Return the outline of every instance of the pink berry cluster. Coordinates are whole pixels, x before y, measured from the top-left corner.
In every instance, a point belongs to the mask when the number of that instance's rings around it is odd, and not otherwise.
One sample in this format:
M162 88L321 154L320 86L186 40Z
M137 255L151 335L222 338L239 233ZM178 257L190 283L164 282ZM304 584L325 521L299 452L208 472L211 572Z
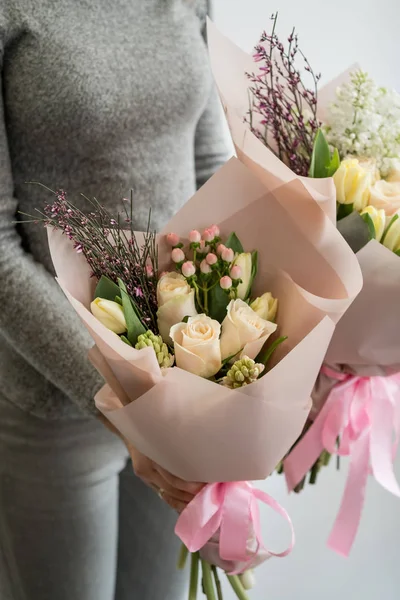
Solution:
M241 267L234 264L235 254L233 250L225 246L221 241L220 230L217 225L212 225L204 230L202 234L197 230L190 231L188 237L189 242L188 251L194 256L190 259L187 255L184 244L176 233L169 233L166 237L167 242L172 249L171 258L176 267L191 284L197 281L196 285L218 283L222 289L228 292L237 288L241 280Z

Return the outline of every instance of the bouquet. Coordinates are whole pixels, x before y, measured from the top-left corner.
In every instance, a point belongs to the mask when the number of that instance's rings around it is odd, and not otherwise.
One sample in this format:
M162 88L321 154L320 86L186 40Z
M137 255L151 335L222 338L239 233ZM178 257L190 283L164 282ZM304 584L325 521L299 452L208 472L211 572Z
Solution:
M201 559L203 589L208 599L222 598L216 564L225 569L237 597L246 598L243 581L238 575L274 555L285 556L292 548L277 554L265 549L260 538L257 499L265 502L290 521L288 515L274 500L247 481L267 478L300 435L311 406L310 395L336 323L360 290L361 277L356 258L301 182L295 180L270 191L237 159L231 159L177 214L159 235L152 231L136 232L132 229L133 198L127 205L125 215L112 216L93 200L86 211L78 210L61 191L35 220L43 220L48 228L50 250L59 283L96 343L89 356L107 382L95 398L98 409L142 453L178 477L207 484L181 514L175 531L192 554L189 598L195 598ZM316 224L310 229L309 218Z
M394 91L377 86L369 76L356 65L319 90L320 74L315 73L302 51L295 30L283 44L276 33L277 16L273 14L271 33L264 32L251 57L222 36L209 22L209 45L214 73L238 157L264 182L274 185L297 178L303 181L316 201L336 225L355 253L363 274L363 289L336 329L313 393L313 408L300 441L279 466L279 471L285 473L289 489L301 490L310 472L309 482L315 483L319 469L328 463L332 454L351 457L350 469L342 504L328 544L344 556L350 552L360 519L368 474L370 470L379 483L399 497L400 489L393 474L393 460L400 428L400 325L396 300L400 290L400 96Z

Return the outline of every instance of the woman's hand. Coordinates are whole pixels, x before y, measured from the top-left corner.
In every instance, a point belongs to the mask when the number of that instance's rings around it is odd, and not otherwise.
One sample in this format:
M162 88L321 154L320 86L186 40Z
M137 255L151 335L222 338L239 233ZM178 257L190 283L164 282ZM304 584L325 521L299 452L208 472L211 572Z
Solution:
M180 513L194 497L204 486L204 484L187 482L171 474L142 454L122 436L120 432L100 413L99 418L104 425L111 431L122 439L126 446L131 457L134 471L137 476L150 487L170 506Z
M158 493L161 498L170 506L180 513L202 488L204 484L187 482L171 474L142 454L134 447L125 441L132 460L134 471L138 477Z

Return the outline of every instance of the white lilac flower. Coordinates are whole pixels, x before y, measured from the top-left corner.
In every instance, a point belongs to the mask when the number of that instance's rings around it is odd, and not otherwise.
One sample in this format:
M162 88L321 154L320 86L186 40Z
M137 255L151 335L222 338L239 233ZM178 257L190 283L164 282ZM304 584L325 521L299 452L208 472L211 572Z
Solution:
M354 156L375 158L382 176L387 176L400 157L400 95L395 91L377 86L367 73L361 71L357 71L351 74L350 82L339 88L336 93L336 99L330 107L325 131L328 141L338 149L342 158L350 155Z

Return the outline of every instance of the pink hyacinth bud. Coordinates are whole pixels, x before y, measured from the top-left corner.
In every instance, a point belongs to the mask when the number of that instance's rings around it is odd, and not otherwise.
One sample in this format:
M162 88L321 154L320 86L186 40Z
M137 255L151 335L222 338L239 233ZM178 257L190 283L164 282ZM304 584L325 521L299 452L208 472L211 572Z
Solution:
M205 229L202 236L205 241L205 242L209 243L213 241L215 237L215 236L214 232L212 228L207 228L209 229Z
M218 259L216 255L212 253L208 253L206 257L206 262L211 266L217 263Z
M182 263L185 259L185 255L181 248L175 248L172 250L171 257L173 262L177 264Z
M210 227L210 228L213 232L215 237L219 237L220 233L220 228L215 224Z
M229 276L225 276L220 279L220 285L223 290L229 290L232 286L232 280Z
M166 237L167 243L172 247L174 247L178 245L179 243L179 237L177 234L173 233L170 233L166 235Z
M240 266L238 265L234 265L231 269L230 271L230 275L233 280L235 280L240 279L242 272L242 270Z
M231 263L234 259L234 253L232 249L228 248L224 248L221 253L221 258L226 262Z
M196 268L193 262L191 261L187 261L183 263L182 268L182 274L186 277L188 278L193 276L196 272Z
M201 239L201 235L199 231L195 230L191 230L189 234L189 241L192 243L200 243Z
M220 255L222 254L222 251L227 247L223 244L219 244L217 248L217 254Z
M205 261L207 260L203 260L200 264L200 269L203 274L207 274L211 273L211 268L207 262Z
M153 277L154 273L153 268L151 265L146 265L146 275L148 278Z

